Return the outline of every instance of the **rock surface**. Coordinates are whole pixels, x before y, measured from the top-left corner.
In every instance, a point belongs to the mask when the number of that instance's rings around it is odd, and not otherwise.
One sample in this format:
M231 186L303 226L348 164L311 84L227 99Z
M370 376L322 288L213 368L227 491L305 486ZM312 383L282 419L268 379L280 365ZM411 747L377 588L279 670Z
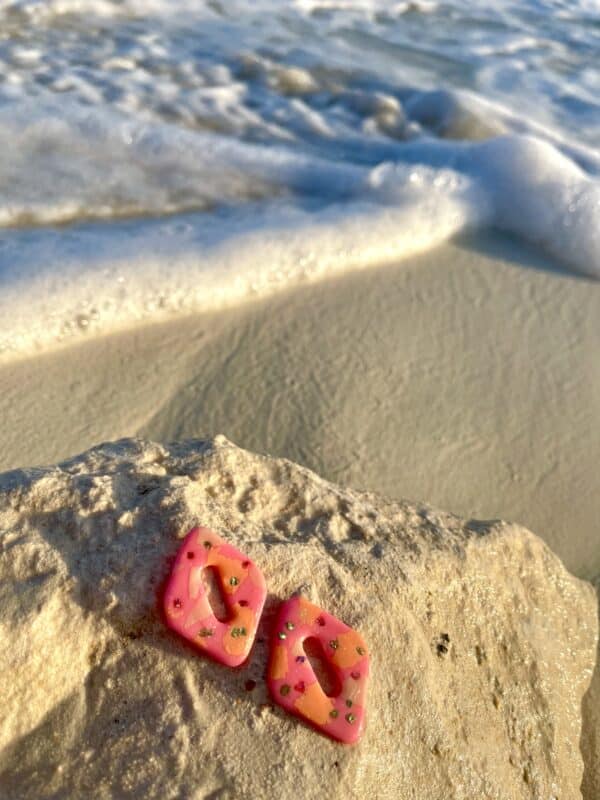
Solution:
M422 505L391 501L333 486L293 463L250 454L221 438L163 446L134 439L103 445L56 467L0 475L0 665L3 677L0 728L0 785L3 800L35 798L319 798L577 798L582 778L581 703L594 668L597 628L595 593L589 585L572 577L542 542L523 528L505 523L465 521ZM359 745L348 748L325 739L270 704L264 681L269 627L279 602L298 590L362 632L370 646L372 664L366 734ZM159 593L181 538L197 522L213 528L255 560L264 571L270 594L248 666L233 671L204 660L166 628L157 610Z

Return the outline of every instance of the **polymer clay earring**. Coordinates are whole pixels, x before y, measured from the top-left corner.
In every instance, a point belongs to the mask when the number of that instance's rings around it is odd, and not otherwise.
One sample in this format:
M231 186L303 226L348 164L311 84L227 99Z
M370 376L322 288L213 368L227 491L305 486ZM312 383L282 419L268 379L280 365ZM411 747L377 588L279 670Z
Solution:
M335 739L348 744L358 741L364 729L366 688L369 671L369 658L365 643L360 634L327 612L300 596L296 596L282 604L274 630L267 679L270 692L274 700L287 711L304 719L321 732ZM319 641L327 665L336 679L337 687L332 696L326 694L317 677L305 650L305 643L310 639Z
M178 552L164 595L164 609L168 625L209 657L229 667L239 666L247 659L253 643L266 596L266 584L261 571L250 559L215 533L204 527L196 527L187 534ZM212 567L219 583L226 610L226 620L218 619L210 603L202 572Z

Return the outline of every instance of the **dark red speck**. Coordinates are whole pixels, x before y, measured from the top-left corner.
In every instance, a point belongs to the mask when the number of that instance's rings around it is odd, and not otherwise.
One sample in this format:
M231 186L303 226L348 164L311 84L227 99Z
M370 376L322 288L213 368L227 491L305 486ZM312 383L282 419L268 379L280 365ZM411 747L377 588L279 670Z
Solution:
M256 681L251 679L250 679L245 682L245 687L246 691L252 691L256 686Z
M182 604L181 600L179 598L175 598L177 599L174 599L173 604L175 608L181 608Z
M243 607L247 607L248 605L248 601L246 600L240 600L239 603L239 605Z
M299 681L294 687L295 691L296 691L300 693L304 693L305 691L305 682L303 681Z
M318 617L316 621L319 626L324 626L325 624L325 619L321 616L319 617Z
M187 554L187 558L189 559L193 559L194 557L194 552L190 551Z
M360 672L356 671L351 672L351 676L354 680L358 680L360 677Z

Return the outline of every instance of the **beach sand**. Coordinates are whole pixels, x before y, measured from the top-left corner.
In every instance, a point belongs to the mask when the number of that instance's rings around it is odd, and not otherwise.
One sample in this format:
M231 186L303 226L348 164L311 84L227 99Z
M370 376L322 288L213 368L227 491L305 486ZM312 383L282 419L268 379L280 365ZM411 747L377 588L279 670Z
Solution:
M600 574L598 466L600 462L600 323L600 284L559 271L547 259L503 237L492 235L452 243L401 263L310 285L218 314L199 315L98 338L0 368L0 469L52 463L101 441L139 434L160 441L223 433L244 448L290 458L339 483L375 491L394 498L420 499L467 517L513 519L541 535L575 575L590 578Z
M0 470L56 462L99 442L138 434L160 441L223 433L242 447L292 459L337 482L399 498L420 499L465 517L509 519L523 524L544 538L574 574L591 580L600 575L598 464L600 460L600 283L563 272L543 257L501 236L491 235L458 241L404 262L296 289L222 313L198 315L103 337L0 367ZM600 782L599 668L583 705L584 798L594 797Z

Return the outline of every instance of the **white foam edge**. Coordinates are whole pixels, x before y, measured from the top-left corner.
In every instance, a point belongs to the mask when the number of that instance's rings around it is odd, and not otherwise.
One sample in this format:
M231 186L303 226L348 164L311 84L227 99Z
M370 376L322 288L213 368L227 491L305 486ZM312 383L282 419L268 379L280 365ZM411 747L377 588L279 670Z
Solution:
M457 143L423 139L410 143L399 143L393 150L397 160L364 170L361 181L352 167L352 188L344 201L306 210L297 198L280 198L216 213L192 214L170 218L80 225L65 228L4 231L0 253L0 348L3 360L64 342L84 332L103 332L184 312L217 310L294 285L392 261L432 248L467 228L495 226L532 243L580 273L600 278L600 184L552 145L533 137L508 136L477 143ZM318 164L311 164L308 175L318 171Z
M68 342L85 333L117 330L141 322L167 318L184 313L219 310L287 288L354 270L390 262L429 249L477 221L486 204L469 182L460 180L453 192L431 190L426 181L412 190L421 199L389 207L376 202L358 202L309 211L270 203L225 214L189 214L166 219L83 225L68 229L16 231L2 254L0 272L0 359L6 360Z

